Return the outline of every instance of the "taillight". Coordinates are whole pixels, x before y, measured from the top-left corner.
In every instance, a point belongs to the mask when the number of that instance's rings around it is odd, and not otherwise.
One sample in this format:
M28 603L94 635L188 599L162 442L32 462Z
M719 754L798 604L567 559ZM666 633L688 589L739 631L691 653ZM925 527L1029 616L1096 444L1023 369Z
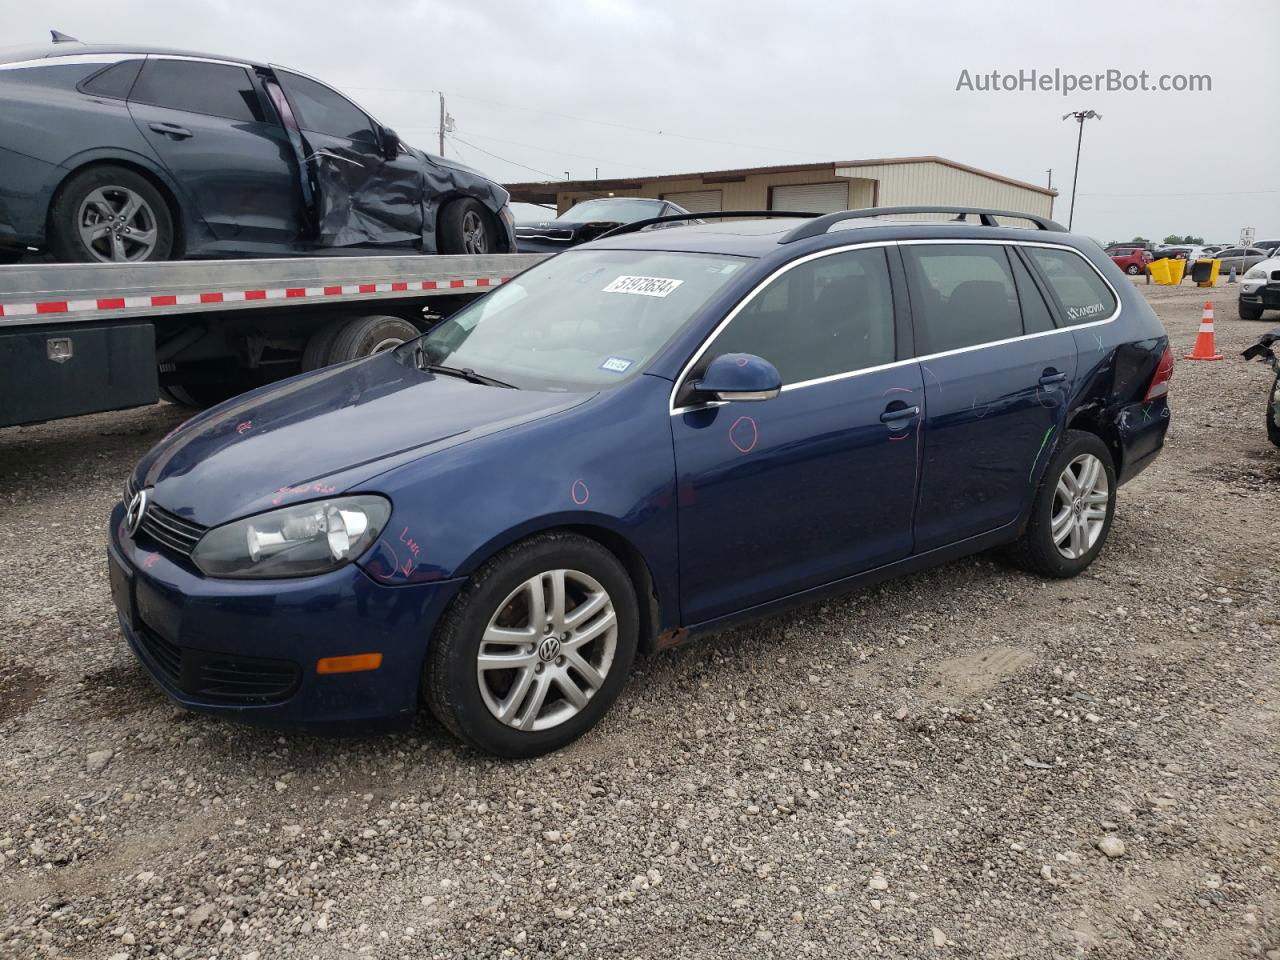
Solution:
M1144 402L1153 400L1167 395L1174 368L1174 356L1170 347L1166 346L1158 364L1147 392L1144 398Z

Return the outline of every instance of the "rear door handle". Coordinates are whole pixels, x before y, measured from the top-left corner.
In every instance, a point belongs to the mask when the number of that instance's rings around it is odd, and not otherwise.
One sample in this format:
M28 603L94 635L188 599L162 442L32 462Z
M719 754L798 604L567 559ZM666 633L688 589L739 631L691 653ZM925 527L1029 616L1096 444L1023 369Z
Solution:
M880 421L884 423L889 423L917 417L920 413L919 406L905 406L886 410L880 415Z
M190 138L192 134L190 130L175 124L160 122L151 122L149 126L151 130L174 139L178 140Z
M1046 371L1039 380L1039 383L1046 386L1065 382L1067 379L1067 374L1058 372L1052 372Z

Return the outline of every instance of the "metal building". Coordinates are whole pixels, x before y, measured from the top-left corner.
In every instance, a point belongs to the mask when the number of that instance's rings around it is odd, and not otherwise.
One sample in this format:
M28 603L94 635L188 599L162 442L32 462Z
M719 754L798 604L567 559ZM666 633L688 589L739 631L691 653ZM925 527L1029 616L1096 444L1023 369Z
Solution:
M970 205L1051 216L1057 191L935 156L919 156L763 167L622 179L533 182L506 184L513 201L553 206L560 214L581 200L607 196L637 196L668 199L694 212L769 209L826 212L875 206L936 204L945 206Z

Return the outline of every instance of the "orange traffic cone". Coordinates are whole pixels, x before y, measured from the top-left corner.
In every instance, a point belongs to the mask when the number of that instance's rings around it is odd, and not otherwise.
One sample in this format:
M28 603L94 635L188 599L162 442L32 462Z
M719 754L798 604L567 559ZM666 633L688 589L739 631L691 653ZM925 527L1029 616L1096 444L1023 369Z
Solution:
M1211 303L1205 302L1200 328L1192 352L1184 357L1185 359L1202 360L1223 360L1222 355L1215 353L1213 309Z

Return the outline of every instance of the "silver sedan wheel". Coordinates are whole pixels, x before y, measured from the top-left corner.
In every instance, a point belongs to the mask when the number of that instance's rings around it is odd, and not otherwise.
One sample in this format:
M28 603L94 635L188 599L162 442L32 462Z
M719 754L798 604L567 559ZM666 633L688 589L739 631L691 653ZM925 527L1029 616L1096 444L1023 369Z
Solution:
M469 210L464 214L461 224L465 251L469 254L484 254L488 252L487 229L483 218L477 211Z
M487 625L477 658L477 677L483 700L492 715L505 725L524 731L539 731L554 727L577 715L601 688L612 666L617 646L618 624L613 602L604 587L593 578L579 571L559 569L543 572L525 581L506 598Z
M105 262L133 262L146 260L156 247L158 236L156 216L150 205L136 192L122 186L106 186L94 190L80 203L76 221L83 244L97 260Z
M1109 504L1109 485L1106 470L1099 457L1086 453L1072 460L1063 471L1056 485L1051 524L1051 533L1058 551L1067 559L1078 559L1084 556L1097 542L1106 521Z

